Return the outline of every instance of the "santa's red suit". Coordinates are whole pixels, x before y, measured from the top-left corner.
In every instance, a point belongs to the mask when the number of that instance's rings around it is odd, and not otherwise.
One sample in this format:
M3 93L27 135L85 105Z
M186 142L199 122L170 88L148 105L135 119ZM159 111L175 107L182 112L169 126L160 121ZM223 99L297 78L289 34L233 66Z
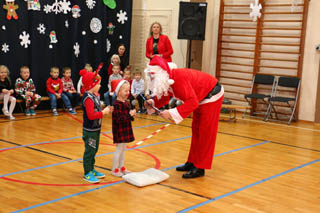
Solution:
M152 73L152 66L159 66L168 72L171 83L167 96L163 95L159 100L157 97L154 98L155 106L159 108L168 103L172 96L184 102L183 104L175 108L168 110L172 118L177 124L193 112L192 131L192 141L187 162L193 163L195 167L203 169L211 169L212 162L216 140L220 111L224 95L224 91L222 86L220 87L220 91L215 94L213 91L218 84L217 79L206 73L196 70L183 68L177 69L170 69L167 63L164 65L162 60L152 60L149 67Z

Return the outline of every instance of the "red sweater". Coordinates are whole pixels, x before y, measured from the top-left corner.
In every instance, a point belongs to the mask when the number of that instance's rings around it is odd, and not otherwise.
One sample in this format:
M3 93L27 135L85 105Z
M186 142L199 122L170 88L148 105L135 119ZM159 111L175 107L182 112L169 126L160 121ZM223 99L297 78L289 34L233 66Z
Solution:
M168 62L172 62L172 60L171 56L173 53L173 49L171 43L169 39L166 35L161 35L159 36L158 47L158 54L161 54L163 58L167 60ZM151 59L151 55L153 55L153 38L152 36L148 38L146 44L146 57L150 59Z
M56 94L57 93L61 94L63 90L63 86L62 82L60 78L54 79L51 77L50 76L46 83L46 88L48 93Z

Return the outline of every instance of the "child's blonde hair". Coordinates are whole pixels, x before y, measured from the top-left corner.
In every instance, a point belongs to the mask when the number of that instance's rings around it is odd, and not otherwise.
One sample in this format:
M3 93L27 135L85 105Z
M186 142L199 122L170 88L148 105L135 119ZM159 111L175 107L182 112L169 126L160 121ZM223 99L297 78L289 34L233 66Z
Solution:
M59 73L59 68L55 66L54 66L50 68L50 73L54 71L54 70L58 70Z
M27 66L22 66L20 69L20 73L21 73L23 69L29 69L29 67Z
M92 67L88 62L86 65L85 63L84 69L88 70L87 71L91 70L93 73L93 68Z
M117 58L119 62L120 65L121 61L119 55L115 54L113 55L112 56L110 60L110 63L113 63L113 59Z
M6 71L7 75L6 77L10 83L11 85L10 72L7 66L3 65L0 65L0 71Z

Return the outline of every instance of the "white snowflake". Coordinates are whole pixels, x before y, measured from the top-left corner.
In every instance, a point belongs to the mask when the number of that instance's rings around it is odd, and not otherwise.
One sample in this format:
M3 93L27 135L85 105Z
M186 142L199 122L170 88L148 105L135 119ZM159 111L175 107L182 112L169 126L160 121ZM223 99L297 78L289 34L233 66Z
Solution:
M66 14L71 11L71 9L70 5L71 5L70 1L65 0L61 0L63 1L60 1L61 11L62 12L65 14Z
M52 6L50 5L44 5L44 9L43 9L46 14L50 13L52 10Z
M40 23L37 29L38 30L40 34L45 34L45 32L46 28L45 28L44 24L42 24Z
M74 49L74 53L77 58L78 58L78 57L80 53L80 47L77 41L73 47Z
M127 15L126 11L124 11L120 10L118 14L117 12L117 17L118 17L117 21L120 23L124 24L125 22L126 20L127 22L128 18L126 15Z
M49 48L52 49L53 47L52 43L51 45L50 43Z
M87 7L90 9L93 9L95 7L96 1L94 0L86 0Z
M292 0L291 11L292 12L296 11L298 4L298 0Z
M9 45L5 43L2 45L2 51L5 53L9 52Z
M93 43L96 44L99 42L96 40L94 40Z
M23 48L28 48L28 45L32 44L31 43L31 42L29 38L31 36L27 33L25 32L27 31L23 31L22 34L19 35L19 37L21 40L20 44L22 44L20 45L25 47Z
M107 53L109 53L111 49L111 41L110 43L109 39L106 40L106 45Z
M58 1L58 0L54 0L56 1L51 5L51 11L49 12L55 12L53 13L57 14L62 12L62 7L61 2Z
M119 35L119 39L123 39L123 36L121 35Z
M65 27L68 28L69 28L69 23L67 19L65 22Z
M6 30L6 26L4 24L2 27L3 30Z
M94 19L93 17L90 23L90 28L93 33L98 33L100 32L102 28L102 24L100 20L100 19L94 17Z
M260 11L262 8L262 7L260 3L259 4L259 0L255 0L255 2L254 6L252 2L250 5L250 9L251 7L252 12L250 12L250 17L253 18L253 21L256 21L258 16L260 19L261 15Z

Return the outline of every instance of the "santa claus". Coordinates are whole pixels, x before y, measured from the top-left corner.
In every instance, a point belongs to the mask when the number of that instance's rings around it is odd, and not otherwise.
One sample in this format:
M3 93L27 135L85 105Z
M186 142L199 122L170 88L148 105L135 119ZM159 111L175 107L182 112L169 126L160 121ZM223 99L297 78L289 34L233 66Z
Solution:
M175 169L178 171L186 171L182 178L192 178L204 176L206 169L211 169L215 145L219 119L219 115L224 95L223 87L219 84L216 78L206 73L191 69L182 68L178 69L170 67L166 60L156 55L150 62L145 71L145 75L148 89L155 98L146 101L145 105L149 114L154 112L156 108L160 108L168 103L171 97L180 100L183 104L175 108L162 111L160 114L163 118L172 120L177 124L193 112L192 131L192 136L191 145L187 162Z

